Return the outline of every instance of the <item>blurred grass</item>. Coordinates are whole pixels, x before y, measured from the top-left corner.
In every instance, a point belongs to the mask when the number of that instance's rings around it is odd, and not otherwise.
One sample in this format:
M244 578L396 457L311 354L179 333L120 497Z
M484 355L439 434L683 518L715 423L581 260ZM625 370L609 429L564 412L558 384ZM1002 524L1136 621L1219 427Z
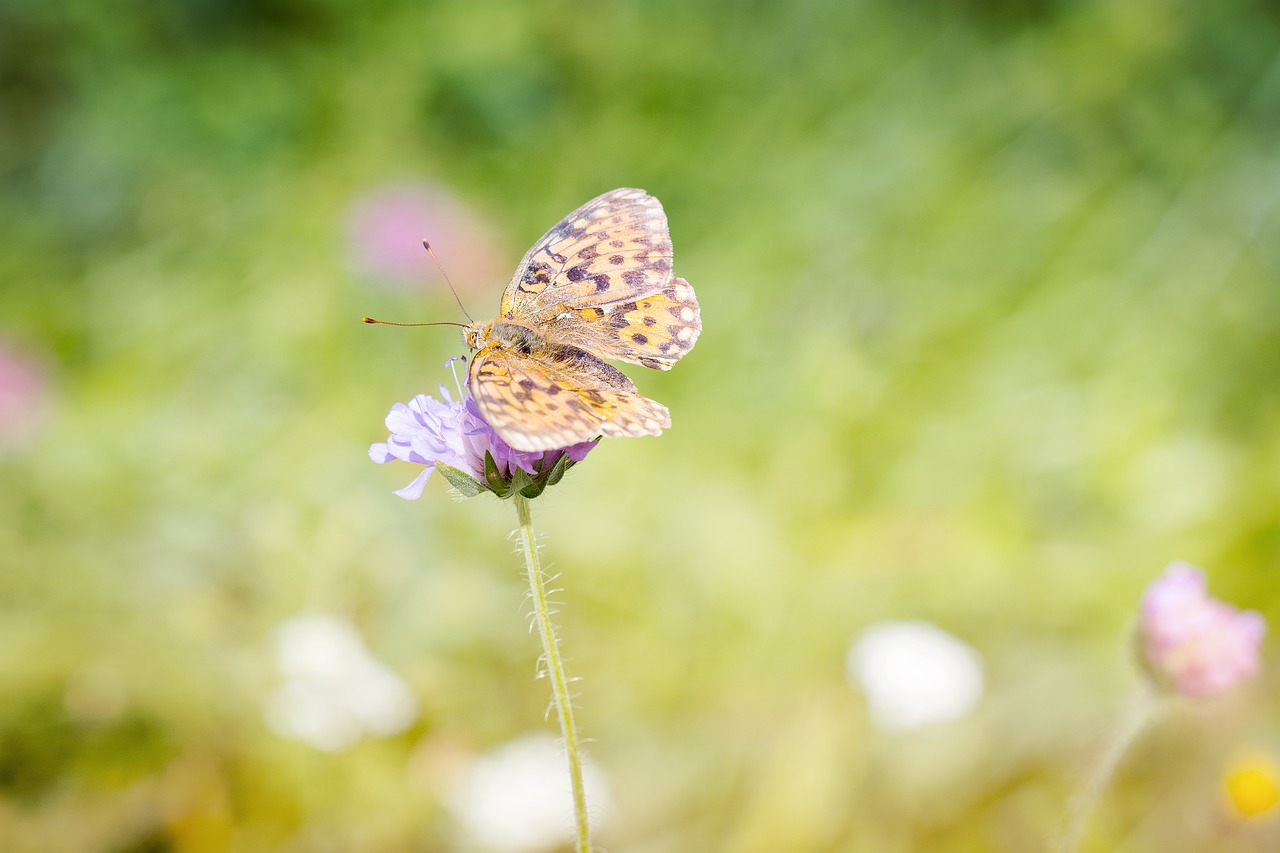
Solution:
M1140 588L1173 557L1206 565L1218 595L1280 618L1273 573L1280 562L1279 240L1280 17L1264 2L670 3L187 2L0 6L0 333L49 364L54 411L36 442L0 458L0 836L10 850L448 850L457 843L440 803L442 755L481 749L540 725L547 697L525 629L509 507L483 500L455 505L436 482L416 504L389 495L413 473L366 462L389 403L452 381L438 365L461 348L451 332L362 328L360 315L454 320L457 308L433 275L415 292L380 289L348 271L342 225L349 203L375 186L429 179L465 201L505 237L489 249L503 267L572 207L614 186L645 186L667 206L679 272L697 287L706 327L696 351L671 374L635 379L672 409L675 427L659 440L608 443L534 509L563 578L562 628L581 692L581 720L614 784L617 812L601 842L616 850L1040 850L1130 683L1126 635ZM1220 768L1238 748L1278 749L1273 675L1234 702L1172 714L1139 745L1094 824L1089 850L1248 851L1277 843L1273 826L1231 826L1220 813ZM375 653L410 680L424 710L412 731L332 756L275 738L260 722L275 624L305 607L352 615ZM989 662L990 690L977 714L950 726L901 737L876 734L840 669L847 641L868 622L928 617L976 645ZM458 282L476 317L495 307L504 280Z

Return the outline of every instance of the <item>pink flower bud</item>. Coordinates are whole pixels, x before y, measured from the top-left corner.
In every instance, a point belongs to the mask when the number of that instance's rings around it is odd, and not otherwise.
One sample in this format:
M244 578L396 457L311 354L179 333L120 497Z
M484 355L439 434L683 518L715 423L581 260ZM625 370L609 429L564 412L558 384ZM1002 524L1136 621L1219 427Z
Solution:
M1205 575L1201 569L1183 562L1174 562L1167 567L1163 575L1148 586L1142 597L1140 630L1149 669L1159 681L1185 697L1205 697L1220 694L1253 675L1259 667L1259 647L1266 630L1264 617L1253 611L1241 611L1208 595Z

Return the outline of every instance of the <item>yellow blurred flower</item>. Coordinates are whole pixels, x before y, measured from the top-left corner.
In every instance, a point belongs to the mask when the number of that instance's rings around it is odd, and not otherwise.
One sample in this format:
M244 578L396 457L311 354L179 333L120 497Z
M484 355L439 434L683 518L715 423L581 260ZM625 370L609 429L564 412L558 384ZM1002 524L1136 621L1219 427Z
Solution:
M1230 810L1237 816L1251 820L1271 817L1280 803L1280 768L1272 758L1261 753L1236 759L1227 768L1224 779L1224 785Z

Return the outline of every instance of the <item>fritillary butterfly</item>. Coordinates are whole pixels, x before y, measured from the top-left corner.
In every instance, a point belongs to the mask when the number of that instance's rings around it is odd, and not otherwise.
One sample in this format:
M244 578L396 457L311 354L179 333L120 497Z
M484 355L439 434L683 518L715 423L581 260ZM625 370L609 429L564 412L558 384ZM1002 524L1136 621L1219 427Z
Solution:
M659 201L640 189L621 188L592 199L559 222L528 250L502 297L499 317L489 322L469 324L463 336L475 351L467 383L483 417L512 448L528 451L557 449L598 436L656 435L671 425L668 408L639 394L632 380L603 360L616 359L665 371L692 349L701 331L700 311L692 286L672 274L672 249L666 217Z

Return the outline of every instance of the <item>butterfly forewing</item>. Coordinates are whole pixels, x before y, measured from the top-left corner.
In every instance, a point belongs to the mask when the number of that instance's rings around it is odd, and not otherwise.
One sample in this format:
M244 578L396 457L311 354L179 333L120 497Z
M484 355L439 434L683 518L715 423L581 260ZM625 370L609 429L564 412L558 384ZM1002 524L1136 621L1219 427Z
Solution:
M547 323L566 309L609 306L661 291L671 279L672 251L665 214L658 200L639 189L617 189L587 202L548 231L526 254L504 294L500 311L504 317Z

